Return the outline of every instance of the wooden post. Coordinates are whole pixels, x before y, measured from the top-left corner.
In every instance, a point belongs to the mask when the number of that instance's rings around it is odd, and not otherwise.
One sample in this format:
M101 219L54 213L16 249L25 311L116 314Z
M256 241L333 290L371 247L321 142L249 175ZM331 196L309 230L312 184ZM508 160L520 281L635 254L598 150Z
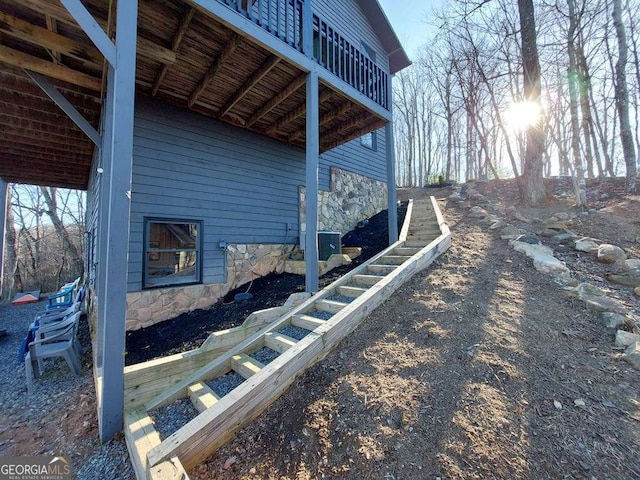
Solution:
M8 204L8 183L0 176L0 296L1 296L3 289L4 270L3 269L4 264L5 240L6 209Z
M398 239L397 212L396 168L393 126L393 117L392 102L388 102L391 114L391 119L385 127L387 170L388 209L388 220L389 244L395 243ZM388 90L387 95L392 95L392 77L389 77Z
M317 71L313 70L307 75L306 84L306 189L305 197L306 207L305 221L306 223L305 256L306 273L305 282L307 292L314 292L318 290L318 246L317 231L318 209L318 174L319 152L319 111L318 98L319 88Z
M103 136L103 188L100 193L102 229L101 234L105 237L104 246L100 253L100 268L104 269L101 298L103 319L97 334L97 341L102 347L102 361L97 365L100 387L98 391L99 427L101 440L105 441L123 429L125 328L130 204L133 143L137 18L138 4L137 0L118 1L116 17L116 24L115 65L109 64L107 97L111 105L107 108L105 118L105 132Z

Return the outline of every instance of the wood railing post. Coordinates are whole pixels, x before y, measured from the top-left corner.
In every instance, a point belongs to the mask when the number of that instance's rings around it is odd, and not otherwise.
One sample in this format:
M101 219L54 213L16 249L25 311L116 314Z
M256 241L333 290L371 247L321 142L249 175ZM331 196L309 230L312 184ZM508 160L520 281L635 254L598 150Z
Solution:
M385 137L387 164L387 183L388 205L388 222L389 242L390 246L398 240L397 209L396 174L394 137L393 130L393 113L391 104L388 105L391 112L391 119L385 127ZM392 77L388 77L389 81L388 85L390 89Z

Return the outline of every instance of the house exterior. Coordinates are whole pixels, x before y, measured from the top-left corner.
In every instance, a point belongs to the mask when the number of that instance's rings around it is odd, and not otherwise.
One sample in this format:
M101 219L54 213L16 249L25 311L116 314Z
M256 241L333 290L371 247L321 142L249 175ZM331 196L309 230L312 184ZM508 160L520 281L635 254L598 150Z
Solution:
M281 270L288 255L295 249L305 249L307 291L317 290L317 230L348 231L363 219L396 204L391 102L391 76L410 63L377 0L131 0L119 3L102 0L0 0L3 40L0 50L0 122L3 126L0 171L0 195L9 181L87 189L88 193L87 240L87 277L93 291L95 369L101 437L106 439L122 427L122 376L125 330L145 327L192 309L211 306L231 289L261 275ZM398 236L395 218L390 214L390 240Z

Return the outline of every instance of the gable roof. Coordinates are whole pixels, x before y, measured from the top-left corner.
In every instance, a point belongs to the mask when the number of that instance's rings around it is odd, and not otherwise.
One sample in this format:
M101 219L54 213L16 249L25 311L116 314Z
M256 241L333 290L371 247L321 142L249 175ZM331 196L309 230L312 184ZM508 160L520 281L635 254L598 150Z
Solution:
M389 56L389 63L390 73L394 74L407 67L412 63L408 57L389 21L381 6L377 0L357 0L360 7L373 26Z

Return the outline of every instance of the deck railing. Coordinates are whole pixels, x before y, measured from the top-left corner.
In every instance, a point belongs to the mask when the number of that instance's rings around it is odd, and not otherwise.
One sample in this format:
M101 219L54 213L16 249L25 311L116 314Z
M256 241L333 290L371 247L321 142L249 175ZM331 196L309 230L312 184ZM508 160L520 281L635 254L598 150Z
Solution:
M388 75L371 59L361 50L348 41L333 28L314 14L313 18L314 38L314 58L322 65L341 79L384 108L388 110Z
M312 18L312 52L305 52L304 12L305 0L219 0L297 50L313 57L317 62L351 86L384 108L389 110L389 75L359 48L347 40L331 26L314 14Z

